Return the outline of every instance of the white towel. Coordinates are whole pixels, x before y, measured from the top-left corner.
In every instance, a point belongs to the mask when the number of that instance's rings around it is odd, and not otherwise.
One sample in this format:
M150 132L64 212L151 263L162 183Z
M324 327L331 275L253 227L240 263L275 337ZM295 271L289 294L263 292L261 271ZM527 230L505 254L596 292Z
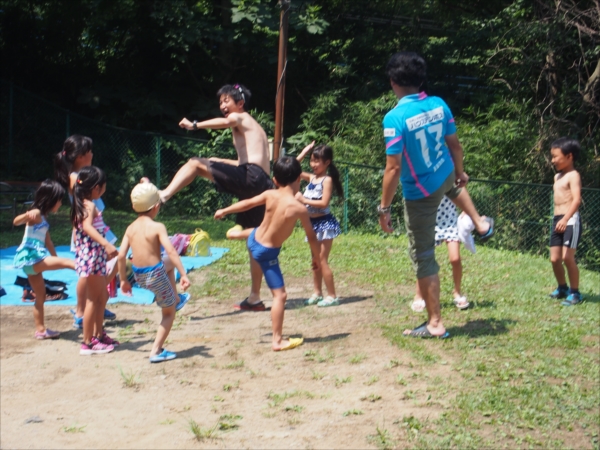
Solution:
M460 240L468 250L475 254L476 252L475 244L474 239L471 233L475 228L474 224L470 217L463 211L459 216L457 220L458 235Z

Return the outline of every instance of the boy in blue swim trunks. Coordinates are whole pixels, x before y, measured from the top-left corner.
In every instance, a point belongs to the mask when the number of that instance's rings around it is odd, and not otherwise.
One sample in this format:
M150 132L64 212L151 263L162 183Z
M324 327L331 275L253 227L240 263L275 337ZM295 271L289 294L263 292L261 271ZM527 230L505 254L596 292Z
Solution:
M179 256L170 241L164 225L153 220L159 212L161 204L158 189L152 184L148 182L143 182L134 187L131 193L132 206L138 217L127 229L121 244L118 260L122 292L127 295L131 295L132 289L126 274L126 256L130 246L133 252L133 257L132 261L135 280L140 287L150 290L155 294L157 305L162 308L162 319L150 355L150 362L155 363L174 359L177 355L162 348L172 326L179 298L177 294L174 270L176 267L181 277L180 286L185 291L190 285ZM170 261L166 267L161 256L161 244L164 249Z
M260 265L267 283L273 295L273 304L271 308L272 326L273 331L272 342L272 350L277 351L292 349L302 344L303 338L292 338L284 340L282 336L282 331L285 307L287 296L283 278L279 264L278 257L282 244L293 232L296 223L299 219L305 230L313 255L320 255L320 249L318 241L313 229L306 207L295 199L295 195L299 190L302 170L300 164L295 158L284 156L276 161L273 167L273 181L278 188L274 190L268 190L257 196L239 202L226 208L218 210L214 215L215 219L221 219L226 215L245 211L265 204L266 209L263 221L259 226L251 231L247 241L247 245L252 258ZM319 267L318 258L312 256L312 269L316 271Z

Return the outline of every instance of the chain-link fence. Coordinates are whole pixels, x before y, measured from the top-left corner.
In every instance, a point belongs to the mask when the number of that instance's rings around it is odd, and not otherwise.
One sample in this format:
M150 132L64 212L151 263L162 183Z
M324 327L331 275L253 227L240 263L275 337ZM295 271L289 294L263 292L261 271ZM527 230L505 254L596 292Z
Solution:
M2 181L20 180L39 181L53 175L52 157L61 150L65 138L72 134L84 134L94 140L94 164L104 169L108 176L106 202L112 210L130 211L129 192L142 176L149 176L159 187L165 187L179 168L191 156L214 156L236 160L236 151L231 145L214 145L209 141L177 136L120 129L74 114L6 82L2 82L0 93L1 148L0 177ZM471 180L468 189L480 213L494 217L498 233L489 245L509 250L547 255L552 215L552 186L483 180ZM379 233L376 207L379 203L383 170L378 167L336 161L345 193L344 199L334 198L331 205L345 232L352 230L368 233ZM207 180L197 180L170 200L161 213L161 221L174 227L184 219L210 218L215 210L231 203L231 196L218 192ZM600 189L584 189L581 213L584 233L577 254L581 265L600 272ZM403 230L401 194L395 196L394 208L396 228ZM191 232L170 227L172 232Z

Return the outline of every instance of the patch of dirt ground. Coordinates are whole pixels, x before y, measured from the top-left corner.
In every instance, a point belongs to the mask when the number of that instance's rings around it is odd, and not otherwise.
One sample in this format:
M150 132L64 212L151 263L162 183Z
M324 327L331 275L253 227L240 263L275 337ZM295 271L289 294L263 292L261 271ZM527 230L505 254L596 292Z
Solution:
M367 437L376 434L376 428L391 430L395 439L401 432L394 420L412 415L418 419L435 419L444 408L444 401L431 401L425 382L415 378L408 354L391 345L375 324L380 318L371 292L353 288L354 297L342 298L341 306L329 308L305 307L303 302L312 292L297 279L288 285L288 302L284 325L284 334L304 337L306 343L294 350L276 353L270 348L271 332L270 312L237 312L231 306L237 300L221 301L201 297L188 304L179 314L165 347L177 353L178 359L160 364L149 364L148 355L161 312L155 305L111 304L118 320L106 323L109 334L124 341L111 355L79 356L80 331L71 328L72 320L67 307L46 306L46 325L63 333L57 341L34 341L31 308L1 306L0 349L0 394L1 398L0 447L11 448L374 448L378 444ZM449 366L427 366L428 379L449 376ZM206 439L197 440L191 430L190 421L197 423ZM399 375L410 384L396 382ZM263 299L271 298L264 288Z

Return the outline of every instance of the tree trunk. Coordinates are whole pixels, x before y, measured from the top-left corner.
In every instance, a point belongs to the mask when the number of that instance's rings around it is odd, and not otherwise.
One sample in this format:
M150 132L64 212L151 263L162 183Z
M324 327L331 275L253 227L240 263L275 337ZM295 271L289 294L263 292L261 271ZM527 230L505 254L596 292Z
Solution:
M588 104L593 108L600 112L600 58L597 62L596 67L594 71L589 78L584 89L583 94L584 92L583 98L584 102Z

